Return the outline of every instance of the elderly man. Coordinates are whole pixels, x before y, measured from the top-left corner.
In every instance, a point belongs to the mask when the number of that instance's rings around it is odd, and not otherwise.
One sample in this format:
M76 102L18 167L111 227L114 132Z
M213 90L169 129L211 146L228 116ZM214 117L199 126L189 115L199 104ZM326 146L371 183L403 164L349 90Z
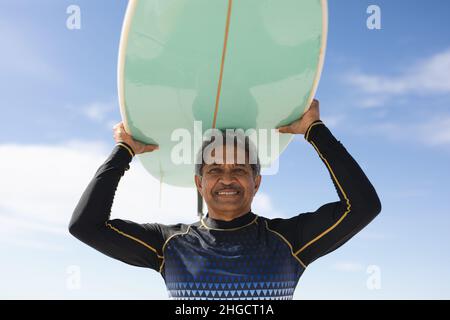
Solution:
M122 122L114 127L114 138L117 143L108 159L98 170L82 196L75 210L69 227L70 233L88 245L109 256L132 265L154 269L160 273L166 284L170 297L184 299L292 299L295 288L306 267L318 258L338 248L366 226L381 210L380 201L371 183L353 158L320 119L318 101L314 100L309 109L300 119L287 126L278 128L280 133L304 134L304 139L312 145L329 172L340 200L325 204L313 212L302 213L292 217L271 219L257 215L251 209L252 201L261 183L259 162L250 162L250 143L247 138L241 145L234 140L231 146L227 143L216 153L211 153L215 159L226 156L227 151L243 148L245 152L245 161L205 161L202 151L213 141L206 141L201 148L201 162L197 165L194 179L198 190L207 204L207 215L194 223L169 225L154 223L141 224L119 219L110 220L110 213L116 189L121 178L135 154L155 151L158 147L154 145L145 145L135 140L125 132Z

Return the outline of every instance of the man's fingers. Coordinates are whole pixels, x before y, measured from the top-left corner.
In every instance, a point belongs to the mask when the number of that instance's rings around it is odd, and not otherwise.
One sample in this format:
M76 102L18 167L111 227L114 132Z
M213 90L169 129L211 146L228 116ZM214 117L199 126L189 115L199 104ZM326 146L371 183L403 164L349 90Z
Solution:
M157 145L146 145L144 148L144 152L150 152L156 150L160 149L159 148L159 146Z
M116 123L113 127L113 129L118 129L118 128L122 129L126 129L124 127L123 121L122 121L118 123Z
M126 132L123 121L119 122L120 123L115 124L113 128L114 130L113 134L113 138L118 142L126 140L129 145L133 148L136 153L137 154L147 152L151 152L159 149L158 145L149 144L145 144L139 143L136 141Z
M125 127L124 126L123 122L120 122L115 125L114 124L113 130L113 134L118 137L121 137L130 136L126 131Z
M283 127L278 127L277 130L281 133L290 133L291 129L290 126L281 126Z
M317 99L313 99L313 100L306 111L303 113L305 114L309 112L311 112L312 109L317 109L319 105L319 101Z
M313 99L313 100L310 105L309 109L313 108L317 108L319 104L319 101L317 99Z

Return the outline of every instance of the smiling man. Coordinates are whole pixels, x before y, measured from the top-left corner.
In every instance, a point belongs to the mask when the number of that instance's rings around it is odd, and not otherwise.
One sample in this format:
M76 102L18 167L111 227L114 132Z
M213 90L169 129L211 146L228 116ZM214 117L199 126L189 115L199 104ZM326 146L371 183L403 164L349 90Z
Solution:
M158 146L141 144L125 132L122 122L114 127L114 137L117 144L108 159L98 170L82 196L73 214L69 228L71 234L92 247L109 256L132 265L154 269L160 273L166 284L170 298L186 299L292 299L297 284L306 267L318 258L337 249L367 225L381 210L380 201L372 185L358 164L320 119L318 101L314 100L309 109L300 119L287 126L279 128L280 133L303 134L306 141L312 145L329 172L340 200L325 204L313 212L300 213L290 218L265 218L252 211L251 204L261 182L259 161L251 161L254 150L249 139L226 139L222 148L214 148L209 157L203 152L217 140L205 141L200 151L194 179L198 190L206 202L208 211L205 217L191 224L168 225L157 223L140 224L120 219L109 220L116 187L135 154L154 151ZM239 161L239 149L245 153L244 161ZM234 161L229 162L226 155L231 150ZM285 190L296 197L296 190Z
M210 138L205 140L197 156L194 179L198 190L206 202L208 209L208 216L217 220L230 221L246 213L250 212L252 200L258 189L261 181L260 169L260 165L256 149L248 136L244 136L243 131L225 131L215 130L214 135Z

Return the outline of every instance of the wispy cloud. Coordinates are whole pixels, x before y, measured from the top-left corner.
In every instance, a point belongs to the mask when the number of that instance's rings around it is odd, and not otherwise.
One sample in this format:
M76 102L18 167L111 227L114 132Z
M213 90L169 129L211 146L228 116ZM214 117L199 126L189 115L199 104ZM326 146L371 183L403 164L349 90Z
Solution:
M99 123L104 122L110 117L113 112L117 111L118 106L116 102L111 101L109 102L93 102L81 107L81 111L83 115L84 115L91 120Z
M361 263L353 262L340 262L333 264L332 267L335 270L345 272L362 272L365 270L363 265Z
M375 133L384 136L389 139L397 141L411 141L418 142L424 145L432 147L449 146L450 144L450 114L444 114L440 115L437 115L429 119L427 119L422 122L409 123L389 122L383 122L375 124L366 125L366 132Z
M337 114L333 115L325 116L321 117L322 121L330 128L335 128L339 126L346 118L346 116L342 114L343 115L338 115Z
M271 197L266 193L259 191L255 196L252 205L252 211L261 216L264 216L269 218L273 218L280 217L282 216L278 210L274 208Z
M389 100L394 97L399 97L407 95L415 95L450 94L450 49L448 49L429 57L418 61L417 60L416 64L404 69L402 73L393 76L389 76L378 74L368 74L358 71L354 71L347 74L343 77L343 81L359 90L365 97L358 104L364 107L375 107L384 105Z
M419 132L422 133L421 138L424 143L433 146L447 145L450 144L450 114L442 117L436 117L430 120L425 123L418 126Z
M93 122L97 125L100 125L103 129L112 130L113 126L118 122L119 110L118 101L116 97L112 97L111 99L107 99L103 101L100 100L78 105L76 104L66 104L65 109L74 114L82 116L83 118Z

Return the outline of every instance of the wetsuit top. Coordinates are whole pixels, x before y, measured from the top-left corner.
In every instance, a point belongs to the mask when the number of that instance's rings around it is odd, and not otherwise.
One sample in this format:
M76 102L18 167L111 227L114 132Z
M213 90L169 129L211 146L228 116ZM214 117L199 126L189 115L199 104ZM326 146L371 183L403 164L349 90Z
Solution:
M84 192L73 214L69 227L70 233L86 244L111 257L132 265L154 269L160 273L166 284L170 297L178 299L292 299L298 281L304 270L312 261L338 248L369 223L381 210L381 205L375 190L360 167L342 145L331 133L321 120L312 123L304 137L313 146L329 172L340 200L323 205L314 212L307 212L288 218L269 219L250 212L230 221L216 220L207 215L199 221L189 224L178 224L168 225L157 223L140 224L120 219L109 220L114 196L119 181L129 166L133 153L125 144L117 144L108 158L100 167Z

